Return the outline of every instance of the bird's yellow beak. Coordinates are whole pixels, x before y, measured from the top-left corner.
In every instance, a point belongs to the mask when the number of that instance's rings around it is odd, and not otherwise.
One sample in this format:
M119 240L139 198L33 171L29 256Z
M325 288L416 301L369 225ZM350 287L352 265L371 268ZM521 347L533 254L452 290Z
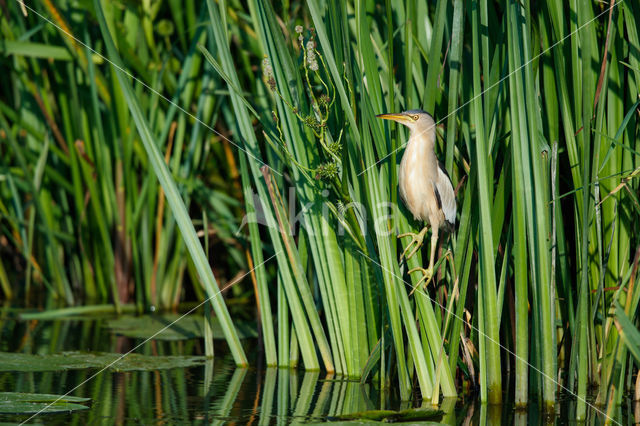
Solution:
M409 117L407 115L403 114L394 113L391 113L387 114L380 114L375 117L383 119L388 120L392 120L397 122L404 123L411 121Z

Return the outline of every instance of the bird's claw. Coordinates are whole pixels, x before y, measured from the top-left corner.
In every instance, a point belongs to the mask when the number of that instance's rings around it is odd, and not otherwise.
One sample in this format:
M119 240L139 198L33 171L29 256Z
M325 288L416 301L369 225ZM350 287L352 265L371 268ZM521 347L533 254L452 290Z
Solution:
M420 271L423 275L421 279L416 283L409 295L410 297L416 289L423 283L423 289L427 287L433 276L433 268L428 268L416 267L408 271L409 275L414 272Z
M424 237L428 229L429 228L425 227L418 233L405 233L401 234L396 238L403 238L409 236L413 238L408 244L401 255L400 259L404 258L409 259L419 250L423 243Z

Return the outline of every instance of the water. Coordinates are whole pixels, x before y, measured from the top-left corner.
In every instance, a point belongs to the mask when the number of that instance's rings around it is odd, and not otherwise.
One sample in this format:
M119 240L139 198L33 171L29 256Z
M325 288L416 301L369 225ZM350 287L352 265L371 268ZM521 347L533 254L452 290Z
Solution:
M216 340L216 358L198 367L145 371L117 372L107 370L91 378L99 369L72 370L53 372L0 372L0 392L21 392L63 394L80 385L71 395L91 398L90 409L71 413L41 414L30 420L30 424L253 424L320 423L339 415L382 408L395 410L422 406L422 401L402 402L392 393L379 393L375 385L337 379L323 373L284 369L260 368L261 357L256 351L256 340L244 340L245 349L253 368L236 369L223 341ZM74 350L124 353L142 341L113 335L104 326L104 319L72 320L19 322L12 320L0 320L0 351L47 354ZM572 424L576 404L571 398L561 397L558 404L558 415L550 419L541 415L535 403L523 412L517 412L508 404L497 407L482 406L474 398L462 397L457 400L443 401L440 408L445 412L441 421L448 424ZM204 350L200 339L185 341L152 341L144 344L136 352L149 355L201 355ZM624 424L633 424L633 417L625 414L634 412L630 406L623 406L616 413L617 420ZM28 419L31 415L0 415L0 422L17 423ZM586 424L604 424L604 416L591 409Z

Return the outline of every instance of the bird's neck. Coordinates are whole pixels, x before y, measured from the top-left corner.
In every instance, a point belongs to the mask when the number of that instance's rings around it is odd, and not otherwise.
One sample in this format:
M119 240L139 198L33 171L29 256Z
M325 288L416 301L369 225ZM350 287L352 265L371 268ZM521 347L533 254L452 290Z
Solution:
M435 135L429 134L432 133L418 130L411 130L410 136L407 147L407 150L411 151L415 155L421 157L427 167L432 170L436 170L437 164L437 158L435 155L434 147L435 143Z
M433 131L421 129L410 129L409 141L412 142L422 144L429 149L433 149L435 142L435 135Z

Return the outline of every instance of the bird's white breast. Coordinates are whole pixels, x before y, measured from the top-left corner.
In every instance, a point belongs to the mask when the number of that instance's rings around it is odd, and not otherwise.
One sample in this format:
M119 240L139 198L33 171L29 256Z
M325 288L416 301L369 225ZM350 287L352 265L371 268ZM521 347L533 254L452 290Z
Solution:
M435 176L430 175L437 171L437 161L434 170L433 165L427 164L429 160L427 153L427 149L434 149L421 140L411 137L409 140L400 164L398 179L400 194L403 201L416 220L428 221L433 214L429 206L436 206L435 195L432 184Z

